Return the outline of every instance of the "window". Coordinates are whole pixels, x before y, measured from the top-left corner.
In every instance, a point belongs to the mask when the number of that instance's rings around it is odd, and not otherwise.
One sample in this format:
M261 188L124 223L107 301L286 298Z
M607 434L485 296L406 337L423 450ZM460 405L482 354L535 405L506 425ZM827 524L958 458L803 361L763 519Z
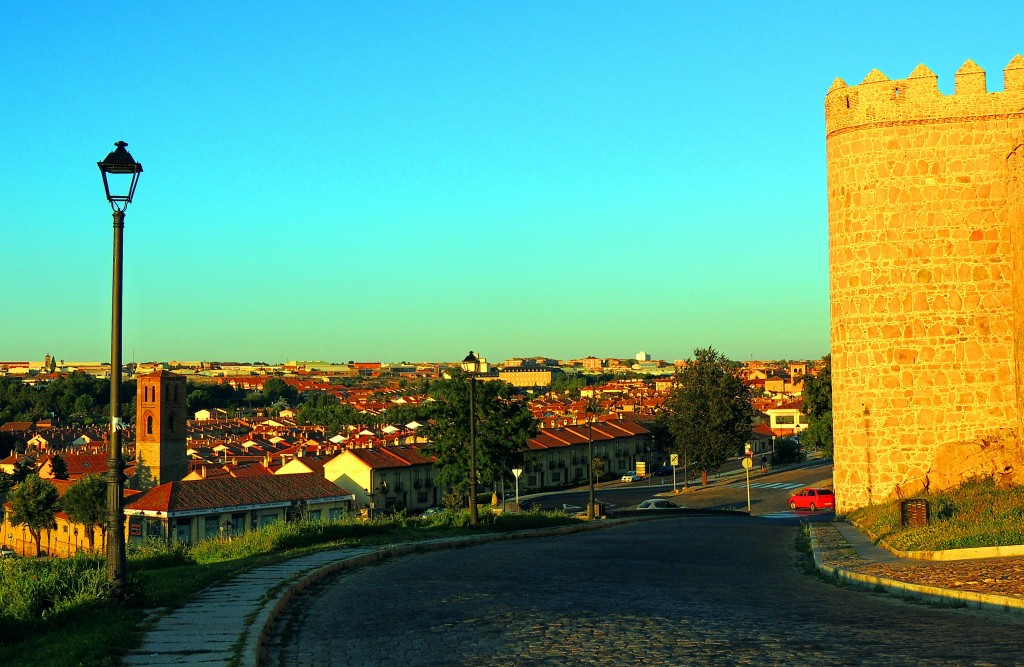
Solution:
M315 509L310 511L309 509L307 517L309 521L314 521L318 522L321 521L322 515L322 509Z
M174 414L170 414L168 418L168 426L169 432L174 433L175 431L175 418Z
M276 522L278 520L278 516L275 514L265 514L260 516L259 521L260 528L266 526Z
M428 493L425 491L420 491L417 495L417 502L420 504L424 504L428 502Z
M176 526L176 539L181 542L187 543L191 541L191 521L189 520L178 519Z
M218 517L214 516L205 517L204 527L206 540L217 537L220 527Z
M162 537L162 522L158 519L146 519L146 537Z
M337 521L342 519L344 515L342 508L329 508L329 519L332 521Z
M150 415L146 417L146 428L147 434L153 434L153 417Z
M791 425L795 423L795 419L793 415L777 415L775 418L775 424L784 424Z

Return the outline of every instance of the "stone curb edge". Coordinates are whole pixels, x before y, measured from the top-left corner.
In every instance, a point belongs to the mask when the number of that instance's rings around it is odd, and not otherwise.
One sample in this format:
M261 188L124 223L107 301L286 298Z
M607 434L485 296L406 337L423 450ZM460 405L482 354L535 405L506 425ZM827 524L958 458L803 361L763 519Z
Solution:
M1006 612L1016 614L1024 614L1024 599L1001 595L978 593L970 591L959 591L900 581L856 572L846 568L825 563L817 539L815 524L809 524L809 532L814 560L816 568L824 575L845 581L857 586L867 588L882 588L890 592L932 602L944 603L955 602L973 608Z
M338 572L378 562L396 556L469 546L514 539L555 536L609 527L635 521L652 519L657 517L645 517L604 520L558 527L481 535L395 545L382 547L371 552L348 557L320 567L306 574L299 576L296 581L282 590L271 603L265 603L254 618L242 652L240 664L249 667L257 667L265 662L264 645L275 622L295 597L311 586ZM256 628L260 630L254 635L251 630Z

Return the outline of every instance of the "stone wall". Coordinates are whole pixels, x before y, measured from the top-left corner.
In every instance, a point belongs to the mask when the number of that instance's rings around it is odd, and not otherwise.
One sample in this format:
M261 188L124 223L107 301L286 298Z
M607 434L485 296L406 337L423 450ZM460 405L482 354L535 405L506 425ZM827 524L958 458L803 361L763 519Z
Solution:
M1013 304L1015 328L1014 354L1015 362L1016 392L1018 422L1017 427L1017 439L1024 443L1024 250L1024 209L1024 133L1017 138L1007 158L1008 176L1008 207L1010 218L1011 245L1015 250L1012 258L1013 284Z
M955 95L940 94L936 75L921 64L904 80L890 80L874 69L860 85L849 86L837 78L825 99L829 215L835 484L840 512L889 497L901 487L925 484L941 445L975 441L1020 425L1021 406L1017 384L1021 345L1021 298L1015 298L1014 274L1024 275L1019 259L1024 248L1011 223L1013 206L1019 219L1021 199L1009 177L1012 152L1024 130L1024 59L1019 54L1006 66L1003 92L987 92L985 72L969 60L955 75Z

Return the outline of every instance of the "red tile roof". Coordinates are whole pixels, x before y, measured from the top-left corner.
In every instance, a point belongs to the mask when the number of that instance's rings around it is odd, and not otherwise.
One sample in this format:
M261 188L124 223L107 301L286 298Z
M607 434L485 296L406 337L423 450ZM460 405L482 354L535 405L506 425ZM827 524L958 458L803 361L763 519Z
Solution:
M171 482L156 487L136 498L126 501L126 511L143 510L176 513L198 512L222 508L232 508L254 505L284 505L299 501L338 499L350 496L349 492L338 487L320 475L308 473L304 474L260 476L235 478L231 477Z

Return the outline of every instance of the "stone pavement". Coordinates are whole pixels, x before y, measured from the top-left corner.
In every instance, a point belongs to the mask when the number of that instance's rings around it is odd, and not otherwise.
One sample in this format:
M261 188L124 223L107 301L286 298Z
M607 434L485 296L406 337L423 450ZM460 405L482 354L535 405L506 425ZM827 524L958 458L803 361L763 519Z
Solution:
M257 665L265 635L295 596L331 575L348 568L357 567L400 555L529 536L555 535L615 525L631 520L607 520L577 527L531 531L529 535L486 535L380 547L348 548L320 552L257 569L210 588L183 607L163 614L155 612L154 621L141 644L122 660L125 666L193 665ZM1024 612L1024 557L944 562L912 561L897 557L875 545L857 529L845 523L811 523L811 537L816 565L822 572L858 584L931 600L1020 613Z
M930 560L901 558L874 544L864 533L847 523L809 523L816 566L822 572L858 585L883 588L894 593L934 602L960 604L972 607L1024 614L1024 556L946 560L935 559L941 552L933 554Z
M513 533L501 533L423 541L382 546L326 550L247 572L205 590L183 607L167 612L155 610L151 628L145 633L142 643L123 658L122 665L136 667L156 667L168 665L257 665L265 633L294 596L323 579L344 569L366 565L399 555L468 546L522 537L543 537L601 528L601 522Z

